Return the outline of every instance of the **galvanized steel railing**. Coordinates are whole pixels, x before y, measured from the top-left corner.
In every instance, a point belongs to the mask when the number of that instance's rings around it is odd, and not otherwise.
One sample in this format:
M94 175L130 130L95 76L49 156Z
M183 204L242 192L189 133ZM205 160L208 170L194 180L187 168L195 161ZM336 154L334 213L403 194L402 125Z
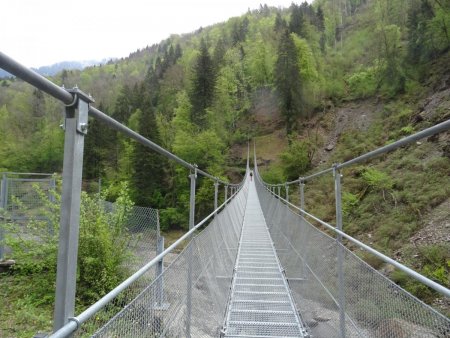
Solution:
M80 328L80 333L99 336L191 336L208 337L218 335L225 312L231 278L230 272L234 264L248 187L247 183L232 185L201 170L143 137L92 106L93 99L78 89L67 90L56 85L0 52L0 67L60 100L66 105L63 185L58 268L55 315L55 332L51 337L68 337ZM255 166L255 179L264 214L298 308L314 333L324 337L381 336L390 337L448 335L450 326L449 320L418 300L373 269L348 250L341 242L344 237L388 263L392 264L448 297L450 291L349 236L342 231L340 169L365 160L425 137L450 128L450 120L419 133L313 175L279 185L264 185ZM75 275L76 270L83 148L88 116L92 116L190 170L191 185L189 231L173 244L113 290L78 316L74 317ZM335 177L336 207L336 227L328 224L304 211L304 182L332 171ZM198 174L213 179L215 188L215 211L196 226L194 220L196 179ZM208 222L209 226L191 241L173 263L149 285L138 284L154 266ZM288 199L276 198L274 188L287 187L292 184L299 184L301 196L300 208L289 203ZM335 239L313 226L307 221L308 217L337 233ZM225 185L226 202L217 208L218 184ZM228 187L232 191L228 199Z
M81 323L90 318L115 296L108 295L78 317L74 317L75 301L75 287L77 263L81 186L84 141L84 137L88 131L88 117L91 116L105 123L110 127L120 132L181 165L190 171L190 199L189 232L181 238L185 239L191 235L195 229L204 224L208 218L195 227L195 196L197 175L201 175L214 181L215 192L214 197L215 207L217 207L218 192L219 184L224 185L226 200L228 195L233 196L242 188L242 184L230 184L200 169L194 164L189 163L149 140L92 106L94 100L76 87L69 90L58 86L42 76L27 68L0 51L0 68L5 70L66 104L64 128L65 132L63 174L63 185L62 189L59 246L57 267L56 296L54 323L54 329L59 336L69 335L77 329ZM157 263L164 255L160 254L137 273L136 278L145 273L149 267ZM132 281L127 280L116 289L126 288ZM170 252L176 246L172 245L165 252Z
M379 273L347 249L341 242L344 238L366 251L401 270L411 277L435 290L446 297L450 297L450 290L368 246L342 231L341 178L340 169L372 158L424 138L450 129L450 119L437 125L346 162L297 180L280 184L266 184L259 175L255 157L255 173L259 196L281 262L286 270L292 290L296 296L297 305L302 314L313 323L312 332L319 330L318 336L331 337L337 336L344 337L360 336L389 337L443 337L450 334L450 320L413 296ZM335 181L336 225L330 225L305 211L304 182L328 173L333 173ZM289 187L293 184L299 184L300 200L300 208L289 202ZM336 238L331 237L312 225L307 219L314 221L336 233ZM320 320L315 321L314 317L327 317L327 328L321 328ZM280 196L282 187L285 187L285 199Z
M77 329L76 336L111 337L151 337L155 336L184 337L214 337L218 336L222 326L237 249L236 244L238 240L244 212L247 192L246 183L239 192L228 200L201 222L124 282L78 316L71 319L68 324L49 337L67 337ZM152 267L176 249L180 249L183 243L187 244L184 248L158 277L154 280ZM198 231L207 225L202 231Z

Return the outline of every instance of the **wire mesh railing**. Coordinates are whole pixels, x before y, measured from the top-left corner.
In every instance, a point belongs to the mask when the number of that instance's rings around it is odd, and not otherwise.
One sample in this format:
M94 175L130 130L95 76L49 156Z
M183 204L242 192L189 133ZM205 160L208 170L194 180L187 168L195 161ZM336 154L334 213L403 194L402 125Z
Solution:
M27 223L31 220L37 220L50 223L45 228L46 232L52 233L54 228L48 216L51 208L49 203L54 203L55 177L51 174L27 173L6 173L0 173L0 261L11 252L11 248L5 245L5 237L9 234L8 229L12 223L20 223L20 233L29 237L36 237L36 239L42 239L39 233L33 227L29 227Z
M181 240L187 240L192 237L183 250L156 279L151 268L156 264L151 261L127 287L110 297L108 302L94 310L88 309L76 318L78 330L76 336L85 337L218 337L222 328L237 252L237 245L243 221L248 188L245 184L238 193L225 204L221 206L222 211L211 215L192 229L191 235ZM194 233L210 220L209 224L201 232ZM173 248L173 244L163 255L167 255ZM53 337L66 336L57 332ZM176 242L176 247L182 242Z
M295 208L284 199L276 197L255 174L258 193L266 220L279 258L285 272L298 309L309 326L311 333L315 337L447 337L450 333L450 320L410 294L363 261L343 245L341 242L315 227L302 216L294 212Z
M156 256L158 240L160 236L159 219L159 214L157 209L138 206L133 206L127 214L125 225L130 236L128 247L129 251L132 253L132 257L126 262L126 266L130 272L136 271ZM115 203L104 201L103 203L106 211L114 212L116 207Z
M5 212L4 217L13 220L25 220L31 218L38 218L42 217L42 208L46 206L42 198L41 194L44 194L50 202L54 197L51 191L55 189L55 177L51 174L23 173L0 173L1 180L0 197L0 206Z

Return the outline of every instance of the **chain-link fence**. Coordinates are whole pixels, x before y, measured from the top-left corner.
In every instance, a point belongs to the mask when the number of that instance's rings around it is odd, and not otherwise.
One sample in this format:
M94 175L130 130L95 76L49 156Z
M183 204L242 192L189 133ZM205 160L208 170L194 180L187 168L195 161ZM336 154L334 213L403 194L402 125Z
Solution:
M126 226L131 236L131 240L129 246L132 256L126 263L127 268L132 272L137 270L156 256L157 252L158 241L161 241L160 237L159 218L158 210L151 208L137 206L133 206L126 218ZM115 204L111 202L105 201L103 203L106 211L114 212L115 208Z
M43 221L49 223L45 231L52 232L51 220L47 217L51 208L50 203L54 203L55 177L51 174L25 173L0 173L0 260L11 253L11 248L5 245L4 241L7 234L7 224L13 222L21 224L20 229L20 233L28 238L36 238L36 240L42 240L33 227L28 228L27 223L30 219Z
M244 186L234 199L229 202L228 206L215 216L210 224L189 241L184 249L160 275L154 278L151 268L82 325L76 336L114 337L218 337L222 328L226 310L237 252L237 245L243 221L248 186Z
M377 337L395 338L412 337L423 338L450 337L450 320L416 298L388 279L363 261L334 238L321 231L310 223L303 217L295 213L279 199L275 197L257 180L257 188L262 207L278 256L287 276L297 307L308 325L314 337L320 338L343 337Z
M55 198L52 192L55 188L55 179L52 174L17 173L0 173L1 182L0 193L0 206L4 211L3 217L12 220L25 220L31 218L38 219L43 217L42 209L45 205L42 194L51 201Z

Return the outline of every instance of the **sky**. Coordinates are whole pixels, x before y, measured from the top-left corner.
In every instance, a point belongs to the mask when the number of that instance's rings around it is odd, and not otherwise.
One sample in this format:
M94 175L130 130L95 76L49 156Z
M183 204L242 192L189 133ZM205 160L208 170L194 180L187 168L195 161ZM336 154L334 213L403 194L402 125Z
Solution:
M189 33L199 28L225 21L230 17L243 15L249 9L257 9L261 3L276 7L289 7L293 0L225 0L121 0L77 0L73 1L55 0L2 0L2 10L0 22L0 51L28 67L37 67L65 61L101 60L106 58L127 56L138 49L157 43L173 34Z

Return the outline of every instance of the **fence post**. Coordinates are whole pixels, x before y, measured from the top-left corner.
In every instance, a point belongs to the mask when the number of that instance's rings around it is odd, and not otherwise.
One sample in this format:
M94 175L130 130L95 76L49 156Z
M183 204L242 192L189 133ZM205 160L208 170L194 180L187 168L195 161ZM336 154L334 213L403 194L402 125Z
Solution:
M224 188L224 194L225 202L227 201L228 197L228 185L225 185Z
M192 240L188 245L188 270L187 287L186 310L186 337L191 338L191 318L192 296L192 273L193 255L192 251L193 249ZM196 187L197 169L195 168L193 172L189 175L190 179L190 204L189 227L190 231L195 225L195 199Z
M305 184L302 178L301 177L299 183L300 201L300 209L303 210L305 209L305 199L304 190Z
M342 240L342 236L338 234L337 237L337 253L338 275L338 286L339 302L340 324L340 328L341 338L346 338L345 311L345 292L343 263L344 255ZM334 164L333 173L335 181L335 192L336 214L336 228L342 231L342 205L341 182L341 178L342 176L338 168L338 164Z
M288 203L289 201L289 187L286 183L285 185L286 200Z
M164 296L163 277L162 275L163 271L163 258L158 262L156 268L156 275L155 277L157 280L156 302L155 307L157 309L163 309ZM160 233L160 225L159 210L156 210L157 224L157 246L156 255L161 254L164 250L164 237Z
M8 201L8 182L7 173L3 173L2 177L0 195L0 202L1 200L0 208L3 209L4 215L3 217L6 217L7 205ZM4 231L3 226L0 225L0 262L4 257Z
M278 196L280 199L281 195L281 186L276 187L278 188Z
M56 181L54 175L53 175L50 180L49 185L50 190L49 193L49 199L51 203L55 203L55 199Z
M93 100L75 87L71 92L74 98L73 103L65 108L65 133L64 150L63 173L63 183L61 203L59 244L58 248L56 294L54 316L54 331L58 330L68 322L69 318L74 317L78 244L80 213L82 172L83 162L84 137L87 131L89 105Z
M214 185L214 210L216 210L218 206L218 190L219 184L218 180L215 180ZM217 215L217 212L215 212L215 215Z

